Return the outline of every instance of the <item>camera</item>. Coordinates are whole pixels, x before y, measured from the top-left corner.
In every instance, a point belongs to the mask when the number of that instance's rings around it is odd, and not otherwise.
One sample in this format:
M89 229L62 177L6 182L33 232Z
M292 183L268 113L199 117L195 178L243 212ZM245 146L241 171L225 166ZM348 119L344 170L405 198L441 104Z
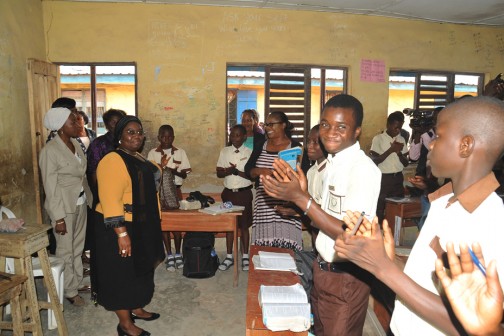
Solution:
M402 111L405 115L410 116L410 126L413 130L413 128L429 128L434 126L434 110L422 110L406 108Z
M504 79L502 78L503 74L501 73L499 73L495 78L494 80L499 84L500 84L504 83Z

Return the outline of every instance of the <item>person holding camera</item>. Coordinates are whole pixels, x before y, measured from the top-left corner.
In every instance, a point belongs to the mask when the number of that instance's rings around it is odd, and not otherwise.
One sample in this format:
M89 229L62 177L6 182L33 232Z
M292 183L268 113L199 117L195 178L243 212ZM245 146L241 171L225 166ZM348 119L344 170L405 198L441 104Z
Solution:
M427 195L439 188L439 185L436 177L432 175L427 166L427 155L429 151L428 147L431 141L435 139L436 135L435 128L438 114L444 107L436 107L431 116L427 117L423 114L419 117L415 117L414 113L410 125L413 130L412 140L410 145L409 154L410 160L417 161L417 166L415 176L408 178L409 182L422 193L420 197L422 213L421 217L417 225L420 231L430 208L430 203Z

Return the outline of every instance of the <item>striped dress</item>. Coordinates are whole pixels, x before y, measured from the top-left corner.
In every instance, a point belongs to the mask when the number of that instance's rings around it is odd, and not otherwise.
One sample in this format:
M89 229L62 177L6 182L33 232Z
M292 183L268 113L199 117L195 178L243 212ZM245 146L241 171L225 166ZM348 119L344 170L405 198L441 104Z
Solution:
M300 221L292 217L281 217L275 209L275 206L284 204L287 202L268 196L264 190L262 183L259 183L256 194L253 213L252 240L253 245L287 248L294 250L302 250L302 227ZM266 143L256 163L255 167L260 168L272 168L273 160L278 157L277 152L269 152L265 149Z

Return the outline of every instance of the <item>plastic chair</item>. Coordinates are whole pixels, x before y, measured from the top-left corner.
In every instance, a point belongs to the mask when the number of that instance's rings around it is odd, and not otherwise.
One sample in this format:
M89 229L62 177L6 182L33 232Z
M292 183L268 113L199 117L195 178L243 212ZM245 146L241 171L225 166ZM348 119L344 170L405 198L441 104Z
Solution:
M64 284L64 262L61 258L53 257L49 257L52 275L53 276L56 287L57 294L61 304L63 304ZM32 258L33 273L34 277L43 277L43 272L38 258ZM54 313L51 309L48 309L48 329L52 330L57 328L57 325ZM0 221L4 214L5 214L7 218L16 218L13 212L4 206L0 206ZM6 272L11 273L15 273L14 262L14 258L6 258ZM6 314L10 314L10 305L7 305L5 310ZM48 301L50 301L49 294L48 296Z

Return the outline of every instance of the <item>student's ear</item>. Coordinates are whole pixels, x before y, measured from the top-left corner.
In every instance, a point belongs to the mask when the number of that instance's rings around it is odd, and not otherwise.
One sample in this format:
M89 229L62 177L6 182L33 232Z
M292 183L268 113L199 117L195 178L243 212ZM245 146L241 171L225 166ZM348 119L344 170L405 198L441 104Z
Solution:
M466 135L461 139L460 143L459 152L461 158L465 158L469 157L472 153L474 149L475 141L474 137L470 135Z
M362 129L361 127L357 127L355 130L354 137L355 139L359 138L359 137L361 133Z

